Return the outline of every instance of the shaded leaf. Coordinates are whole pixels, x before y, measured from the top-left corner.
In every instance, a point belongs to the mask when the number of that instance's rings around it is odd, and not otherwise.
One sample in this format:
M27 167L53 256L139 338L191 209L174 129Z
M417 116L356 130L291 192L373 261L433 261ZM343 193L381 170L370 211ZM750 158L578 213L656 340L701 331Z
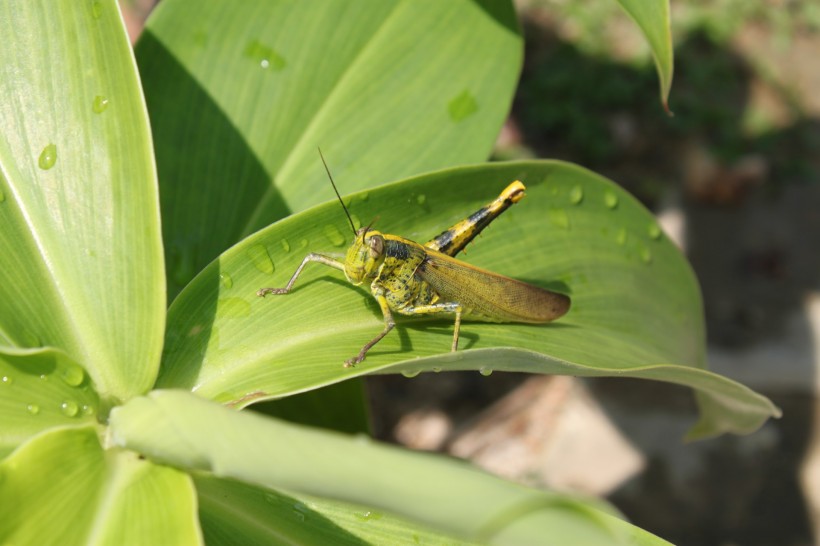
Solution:
M328 180L316 154L317 145L324 149L334 174L348 181L347 189L359 189L435 168L486 159L508 111L522 60L522 42L511 1L384 0L380 1L310 0L291 2L264 0L238 2L166 0L154 11L136 48L156 142L169 280L172 296L212 259L241 238L271 222L324 200Z
M201 541L196 518L196 497L190 477L176 470L138 459L135 453L102 451L94 427L56 428L32 439L0 464L0 504L3 508L3 516L0 520L0 541L4 544L195 544Z

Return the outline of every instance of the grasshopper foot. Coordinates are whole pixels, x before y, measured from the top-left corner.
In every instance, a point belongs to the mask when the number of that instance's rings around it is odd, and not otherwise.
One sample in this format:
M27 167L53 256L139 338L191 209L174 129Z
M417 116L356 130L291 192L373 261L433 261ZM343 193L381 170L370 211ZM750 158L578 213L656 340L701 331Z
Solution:
M357 356L347 359L344 364L344 368L352 368L365 359L365 352L361 352Z
M272 294L276 295L288 293L286 288L276 288L268 287L266 288L262 288L257 291L256 295L263 298L268 294Z

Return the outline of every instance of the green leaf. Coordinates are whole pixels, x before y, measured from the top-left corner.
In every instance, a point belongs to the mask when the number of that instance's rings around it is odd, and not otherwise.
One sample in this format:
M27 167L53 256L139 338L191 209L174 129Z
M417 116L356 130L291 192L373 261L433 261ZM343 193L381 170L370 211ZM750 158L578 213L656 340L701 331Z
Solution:
M96 417L100 412L98 395L91 387L84 370L61 351L54 349L18 349L0 348L0 459L35 434L53 427L96 422Z
M0 140L0 312L0 344L16 347L55 346L84 366L102 396L123 399L145 391L154 383L161 349L165 293L157 192L151 141L132 54L115 1L103 0L79 4L73 0L0 3L0 97L0 117L3 136Z
M527 198L497 219L463 258L476 266L572 294L572 309L564 318L547 325L463 323L460 351L449 354L452 319L432 321L400 317L398 328L379 343L358 368L344 369L342 363L382 329L382 316L367 290L350 286L338 270L310 264L289 295L259 298L254 295L261 286L284 286L307 252L342 252L349 238L338 202L330 202L270 226L227 251L193 280L170 308L165 357L158 382L160 386L192 388L203 396L243 406L255 400L285 396L366 373L383 372L412 374L431 369L477 369L652 378L692 386L711 399L699 428L701 436L726 431L749 432L778 411L770 402L739 385L705 370L703 312L698 284L688 263L657 225L652 215L624 190L590 171L562 162L544 161L485 165L440 171L345 198L354 216L368 220L380 215L379 230L424 242L494 198L512 180L521 179L527 187Z
M481 161L487 158L510 106L522 58L522 42L511 1L435 0L304 0L297 2L262 0L240 2L164 0L151 16L136 49L156 143L170 289L172 296L217 255L243 237L273 221L325 200L328 180L316 152L321 145L334 175L344 180L348 191L454 164Z
M604 504L594 501L581 501L568 496L535 490L507 482L448 458L411 452L375 443L363 437L353 437L299 426L246 412L237 412L183 391L154 391L146 397L135 398L111 412L112 438L116 444L142 453L153 459L187 469L209 471L216 477L231 478L276 490L293 491L365 506L370 510L385 511L464 538L503 544L615 544L629 541L621 525L613 525Z
M195 475L195 481L199 502L200 520L205 540L210 546L242 544L326 544L363 546L367 544L415 545L420 544L463 544L460 540L424 528L388 514L340 502L297 494L286 494L230 480L220 479L205 475Z
M56 428L32 439L0 464L0 504L3 508L3 516L0 520L0 541L4 544L119 544L193 544L201 542L196 517L196 497L190 477L176 470L141 460L133 453L102 450L93 427L78 428Z
M665 110L669 113L668 99L673 77L673 49L670 24L669 5L669 0L617 0L622 7L638 25L648 42L650 46L660 81L660 97Z

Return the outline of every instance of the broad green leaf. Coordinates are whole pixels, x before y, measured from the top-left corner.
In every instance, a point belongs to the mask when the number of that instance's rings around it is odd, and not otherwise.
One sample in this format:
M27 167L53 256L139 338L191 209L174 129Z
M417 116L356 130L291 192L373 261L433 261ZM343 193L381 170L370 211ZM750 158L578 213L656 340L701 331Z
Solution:
M660 98L665 109L669 113L668 99L673 77L673 49L670 24L669 5L669 0L617 0L622 7L638 25L648 42L650 46L660 81Z
M335 175L346 181L347 191L454 164L481 161L487 158L509 108L521 64L522 42L511 1L437 0L246 0L241 2L164 0L152 15L136 49L156 143L171 297L218 254L243 237L280 218L325 200L328 181L316 151L321 146Z
M463 542L408 522L389 514L344 503L298 494L286 494L249 485L236 481L215 478L207 475L194 475L199 502L200 520L205 540L210 546L242 544L326 544L363 546L367 544L415 545L422 544L462 544Z
M0 343L15 347L55 346L84 366L102 396L122 399L147 390L153 384L161 352L165 292L157 192L150 136L132 54L115 1L107 0L79 3L73 0L36 0L0 3L0 131L0 269Z
M0 521L0 541L4 544L80 544L97 545L116 544L125 546L135 544L195 544L201 541L196 516L196 496L190 477L176 470L139 459L134 453L119 451L102 451L94 427L56 428L32 439L0 463L0 505L4 514Z
M83 369L63 353L53 348L39 349L20 349L0 348L0 459L32 436L51 427L95 422L100 409L98 395L91 387Z
M459 353L449 354L453 319L434 321L400 317L398 328L379 343L356 369L343 368L342 363L382 329L382 316L367 289L352 287L337 270L311 263L289 295L259 298L254 294L262 286L284 286L307 252L342 252L352 238L338 202L331 202L279 222L239 243L210 265L181 293L170 309L165 354L158 385L191 388L203 396L242 406L256 400L284 396L366 373L383 372L414 374L419 370L494 369L578 375L609 375L658 379L695 387L710 397L698 432L702 435L725 431L748 432L779 411L768 401L739 385L705 370L703 314L699 286L687 261L659 228L652 215L622 188L585 169L561 162L545 161L485 165L436 172L345 198L356 220L380 217L376 229L424 242L491 200L512 180L521 179L527 187L527 197L494 222L463 258L472 264L572 295L572 308L564 318L547 325L463 323Z
M503 544L619 544L630 540L621 525L612 525L604 504L594 501L583 501L564 495L535 490L507 482L452 459L407 451L375 443L363 437L353 437L287 423L248 412L237 412L183 391L154 391L146 397L135 398L111 412L111 431L114 444L138 451L155 460L185 469L208 471L217 477L234 479L275 490L290 491L352 503L380 512L388 512L467 539Z

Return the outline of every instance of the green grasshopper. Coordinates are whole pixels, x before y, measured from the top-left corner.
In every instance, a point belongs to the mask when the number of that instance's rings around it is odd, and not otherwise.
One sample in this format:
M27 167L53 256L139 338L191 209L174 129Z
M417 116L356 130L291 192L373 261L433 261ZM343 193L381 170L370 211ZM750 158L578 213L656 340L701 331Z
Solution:
M524 197L525 186L519 181L514 181L493 201L423 245L396 235L384 234L367 226L357 231L322 156L328 176L353 230L354 240L347 252L344 262L318 253L307 254L284 288L263 288L257 291L258 296L288 294L307 263L317 262L343 271L348 281L357 286L369 281L371 292L383 313L384 327L381 333L365 344L357 355L346 360L344 366L351 367L363 361L368 351L396 327L392 312L413 316L446 313L455 315L454 332L451 350L457 351L461 319L491 322L546 323L563 316L570 308L570 297L460 262L453 258L501 213Z

